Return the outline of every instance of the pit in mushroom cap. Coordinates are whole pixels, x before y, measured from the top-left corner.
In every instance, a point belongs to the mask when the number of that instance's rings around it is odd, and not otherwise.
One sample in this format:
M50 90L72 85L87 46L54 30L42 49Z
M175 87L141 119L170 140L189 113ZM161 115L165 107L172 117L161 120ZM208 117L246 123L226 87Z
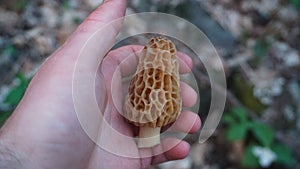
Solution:
M180 89L179 66L175 44L166 37L158 36L160 37L153 37L144 48L139 59L137 70L130 83L128 94L126 95L124 105L124 117L131 123L139 127L139 136L138 147L150 147L160 143L160 139L159 136L161 127L162 127L175 121L178 117L181 111L182 105L180 94Z

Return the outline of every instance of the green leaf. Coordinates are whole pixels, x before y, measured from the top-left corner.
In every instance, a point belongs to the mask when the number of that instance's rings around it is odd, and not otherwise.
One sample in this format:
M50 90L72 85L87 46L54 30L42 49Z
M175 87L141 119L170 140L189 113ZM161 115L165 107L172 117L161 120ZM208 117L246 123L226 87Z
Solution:
M236 122L234 118L233 118L231 114L224 114L222 118L222 120L224 123L229 125L235 123Z
M233 115L234 116L239 120L239 122L243 123L249 120L247 118L247 114L245 110L241 108L233 108L232 110L231 108L231 112Z
M68 0L63 0L62 5L63 8L67 9L71 9L70 1Z
M281 144L277 143L279 144L276 144L272 146L272 150L276 153L277 158L276 160L277 162L291 167L295 162L295 159L293 158L291 150L283 144L279 143Z
M11 114L11 112L0 112L0 128L2 126Z
M243 154L242 164L244 167L255 168L260 166L258 161L257 156L256 158L252 152L254 146L248 146L245 151L244 156Z
M238 73L233 76L233 80L234 81L230 82L232 87L231 88L234 93L241 103L246 107L251 110L259 114L259 112L262 112L266 107L266 106L262 104L258 98L254 96L253 87L254 89L253 84L249 83L249 81L246 81L248 80L244 78L242 74Z
M18 86L14 88L13 88L8 95L5 100L5 104L6 103L13 105L17 105L21 99L24 93L24 89L23 86Z
M291 0L292 4L297 8L300 9L300 0Z
M245 139L247 132L247 126L244 124L234 124L229 126L226 132L226 139L231 142Z
M17 74L16 77L20 80L20 84L16 85L18 86L13 87L9 93L6 97L4 101L4 102L13 106L16 106L19 102L23 96L25 92L26 88L27 88L30 81L30 79L26 79L23 74Z
M262 145L262 146L266 147L270 147L272 143L274 140L274 130L273 130L268 126L263 123L259 122L253 122L250 127L251 130L255 137Z
M25 10L26 8L26 4L27 6L26 0L18 0L18 2L14 5L16 5L15 7L19 12L20 10L20 12Z
M266 58L267 55L270 47L271 47L271 44L269 40L268 42L268 38L267 36L263 36L259 38L258 38L254 44L252 48L253 51L255 56L253 60L250 61L251 66L252 65L256 65L262 62L263 59Z
M2 52L10 56L12 56L16 55L17 51L16 47L13 45L8 45L8 46L4 48Z

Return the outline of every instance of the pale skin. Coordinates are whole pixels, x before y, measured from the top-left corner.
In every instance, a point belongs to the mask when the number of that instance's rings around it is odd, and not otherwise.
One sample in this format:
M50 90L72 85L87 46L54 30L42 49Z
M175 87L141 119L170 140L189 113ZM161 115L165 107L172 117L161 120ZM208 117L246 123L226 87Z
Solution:
M91 14L90 14L66 42L66 43L49 57L37 72L30 84L21 102L1 130L0 137L0 168L27 168L31 169L48 168L63 169L67 168L78 169L89 169L124 168L133 169L146 168L151 165L167 161L185 158L188 154L189 150L189 144L184 141L180 141L179 144L167 151L164 151L170 143L178 140L174 139L164 139L161 144L152 149L143 150L143 153L152 155L153 151L160 151L164 153L144 158L127 158L116 155L103 150L92 141L83 130L77 118L74 108L72 96L72 79L73 71L79 51L78 46L82 46L92 33L97 29L112 20L124 16L126 5L126 1L120 0L107 0ZM200 119L196 114L188 111L184 111L174 125L174 130L187 133L195 133L200 127ZM118 131L128 135L133 135L133 130L132 125L127 124L114 107L108 111L104 111L104 116L110 116L108 123L114 126L119 126ZM104 57L106 62L115 64L129 56L131 52L141 50L141 46L126 46L110 52ZM193 105L196 101L197 95L194 90L182 82L181 88L182 92L183 105L188 107ZM181 66L180 73L187 73L192 66L191 58L181 53L177 55L182 59L181 65L188 65L189 68ZM139 154L141 151L137 147L134 141L120 143L113 146L125 147ZM113 72L114 66L109 68L101 67L100 69L105 76L106 85L110 86L109 79ZM124 65L123 70L128 70L132 67ZM183 123L189 121L194 123Z

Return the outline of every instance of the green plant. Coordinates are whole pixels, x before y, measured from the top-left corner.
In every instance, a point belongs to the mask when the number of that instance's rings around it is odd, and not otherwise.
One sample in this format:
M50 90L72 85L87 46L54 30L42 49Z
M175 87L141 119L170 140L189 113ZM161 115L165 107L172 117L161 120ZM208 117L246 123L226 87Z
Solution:
M27 88L30 81L30 78L26 78L23 73L18 73L16 76L16 77L19 82L17 85L12 88L4 101L6 103L14 107L17 105L23 96L25 92L26 88Z
M62 3L62 7L65 9L71 9L71 5L69 0L63 0Z
M15 56L17 53L17 48L13 45L9 45L5 47L1 50L1 53L9 56Z
M227 140L230 142L240 141L242 140L245 142L246 146L242 162L242 165L246 167L266 167L266 163L262 159L270 157L270 160L274 160L278 163L286 165L292 165L294 161L292 155L291 150L281 143L277 143L275 139L275 131L264 123L251 120L248 116L247 112L241 108L232 108L228 113L224 114L222 120L226 125L226 131L225 135ZM266 153L261 156L255 153L256 148L263 153Z
M241 73L236 73L238 74L234 74L234 76L232 80L230 82L231 89L242 104L246 106L246 107L259 115L266 107L255 95L254 97L254 86L245 79Z
M74 17L73 19L73 23L76 25L79 25L83 20L82 19L78 17Z
M0 112L0 128L2 126L11 114L11 112Z
M265 35L257 39L252 47L252 51L253 51L255 57L250 61L250 64L253 66L255 66L259 64L265 59L268 54L269 50L271 46L272 41L271 37Z
M298 9L300 9L300 0L290 0L293 5Z
M9 105L10 110L4 112L0 112L0 127L3 125L6 120L11 114L13 110L18 104L22 98L26 90L31 79L24 76L25 75L21 73L17 73L19 74L16 74L16 79L18 82L16 85L11 88L7 96L5 97L4 102L4 103Z
M26 0L18 0L16 4L15 5L16 10L21 12L25 10L27 2L26 4Z

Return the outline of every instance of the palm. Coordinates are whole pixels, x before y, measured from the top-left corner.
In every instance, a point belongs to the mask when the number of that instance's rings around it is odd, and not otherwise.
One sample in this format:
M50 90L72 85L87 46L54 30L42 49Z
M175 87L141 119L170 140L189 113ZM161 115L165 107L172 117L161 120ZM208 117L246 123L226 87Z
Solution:
M21 141L24 146L19 148L25 153L25 156L35 160L37 166L44 168L84 168L88 166L91 168L137 168L146 167L152 163L156 163L172 159L183 158L186 154L189 148L182 142L172 150L164 153L164 142L159 146L154 149L138 149L133 139L128 139L124 141L118 136L111 135L110 130L101 130L101 135L109 137L101 137L101 142L104 143L104 147L96 146L93 141L89 138L80 125L74 108L72 94L72 78L74 63L65 60L60 56L52 56L41 68L37 74L33 79L24 98L14 113L12 117L6 125L13 127L14 135L14 140L17 142ZM99 83L105 83L107 89L111 89L111 86L120 86L111 90L107 90L115 92L108 92L108 99L104 113L104 118L108 125L124 135L132 137L134 135L133 128L130 124L126 123L120 113L122 87L121 82L121 76L114 75L115 71L120 71L118 68L120 62L128 57L128 51L137 51L141 47L134 46L121 48L110 53L102 63L110 62L115 64L102 64L101 70L104 75L104 80ZM196 118L195 124L185 124L177 125L176 129L186 132L195 132L199 126L199 118L194 114L190 112L184 112L177 121ZM196 99L190 96L194 94L192 90L186 87L182 89L183 93L187 93L189 97L183 98L183 105L189 103L194 103ZM130 153L129 157L118 156L116 151L122 154L126 151ZM173 140L165 140L165 144L170 144ZM105 68L105 65L113 65L116 67ZM113 100L115 93L118 100ZM130 72L130 71L123 68L121 63L121 69ZM28 154L28 149L32 149L32 152ZM181 55L184 56L183 60L187 60L187 56ZM11 128L5 127L8 131ZM185 149L181 148L185 145Z
M126 84L122 83L122 76L127 76L130 74L134 73L137 62L137 55L142 47L138 46L125 46L109 53L102 63L100 70L104 77L104 82L106 82L106 87L108 95L108 99L105 111L104 112L105 121L118 132L129 137L133 137L135 133L135 127L126 122L122 116L123 91L128 88ZM154 148L142 149L138 149L134 140L130 139L125 140L118 135L118 136L107 134L111 137L111 141L109 144L113 143L113 140L123 140L117 144L116 149L112 145L109 149L114 152L119 152L120 156L114 155L107 151L97 148L96 154L94 159L100 159L109 156L109 161L118 161L121 163L106 163L101 165L107 165L107 168L120 168L124 167L124 163L131 166L127 168L139 168L147 166L151 164L151 162L157 163L158 162L165 161L167 158L164 153L165 146L159 145ZM190 69L185 67L187 63L183 62L188 60L187 55L180 54L182 60L181 65L181 73L187 73ZM192 129L194 124L190 124L178 129L184 132L191 132L188 130ZM173 140L164 140L165 144L170 144L172 142L180 143L175 139ZM192 115L185 112L179 119L185 119L186 117ZM183 87L184 92L190 93L191 95L195 94L190 90ZM193 104L195 98L191 97L193 99L182 98ZM108 130L104 130L103 136L107 136L105 132L112 132ZM125 155L129 156L127 158L121 157ZM125 151L130 150L128 154ZM190 106L189 104L184 106ZM181 129L183 128L189 128L187 129Z

